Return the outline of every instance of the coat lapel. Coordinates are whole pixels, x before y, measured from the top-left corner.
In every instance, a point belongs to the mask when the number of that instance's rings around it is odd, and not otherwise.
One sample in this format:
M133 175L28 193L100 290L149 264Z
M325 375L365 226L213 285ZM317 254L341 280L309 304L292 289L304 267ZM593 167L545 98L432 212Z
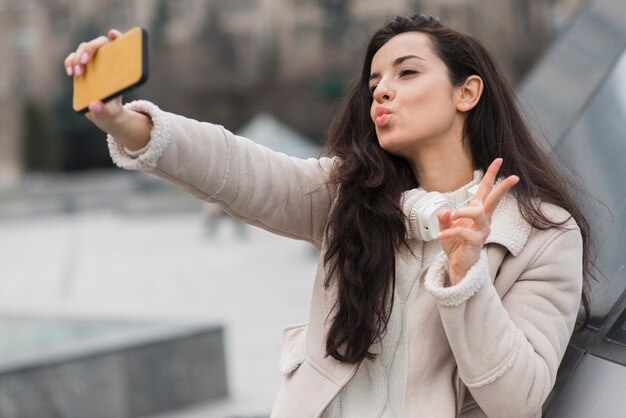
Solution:
M491 228L491 232L486 241L486 244L499 244L506 248L513 256L517 256L523 249L530 235L532 227L523 217L519 210L517 200L510 192L504 195L496 208L492 217Z

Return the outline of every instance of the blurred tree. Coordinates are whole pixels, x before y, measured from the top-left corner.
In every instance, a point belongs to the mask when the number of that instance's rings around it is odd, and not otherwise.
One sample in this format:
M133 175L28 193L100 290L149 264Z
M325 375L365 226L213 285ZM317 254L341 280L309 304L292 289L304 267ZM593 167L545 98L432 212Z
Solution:
M519 25L517 38L524 38L523 47L516 48L510 51L510 55L509 59L512 65L512 77L516 80L521 80L534 64L550 43L554 36L553 30L550 26L551 22L545 12L555 6L555 0L543 0L539 1L523 0L516 0L511 3L515 14L518 18Z
M262 82L268 79L276 79L278 74L281 60L280 48L278 38L276 31L272 31L269 35L269 38L263 53L261 61L261 68Z
M349 0L322 0L320 3L326 19L324 19L326 23L323 28L323 33L325 42L330 45L340 45L339 41L350 26Z
M102 26L99 19L92 17L77 28L77 30L71 35L70 45L77 45L81 42L88 40L93 39L106 33Z
M113 166L105 139L106 135L80 114L73 112L71 91L67 91L58 97L45 109L49 119L59 120L59 124L55 132L54 141L61 150L58 169L65 171L73 171L104 168Z
M348 88L347 81L342 77L328 77L320 80L316 85L315 90L318 96L323 99L328 100L334 100L343 97L347 92Z
M58 130L53 118L39 105L35 102L28 100L23 107L23 131L22 150L23 166L27 171L48 172L54 172L59 170L62 165L62 147L58 140Z
M154 10L150 26L151 32L150 36L152 45L157 49L161 49L165 46L166 32L167 25L170 19L170 15L167 2L166 0L159 0Z
M208 8L203 27L199 34L198 39L203 45L207 45L210 50L216 55L217 60L207 60L213 68L217 67L229 74L238 69L238 63L233 36L223 27L220 9L214 5Z
M409 6L410 10L409 13L416 13L422 11L424 6L422 2L422 0L410 0L409 2Z

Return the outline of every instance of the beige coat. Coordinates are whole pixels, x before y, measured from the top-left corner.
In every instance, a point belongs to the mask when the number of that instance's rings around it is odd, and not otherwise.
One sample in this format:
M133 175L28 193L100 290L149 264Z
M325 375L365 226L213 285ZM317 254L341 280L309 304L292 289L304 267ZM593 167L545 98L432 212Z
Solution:
M441 284L448 262L442 253L419 281L426 290L418 292L407 313L407 377L404 415L414 417L540 417L542 405L554 384L558 367L570 338L578 311L582 284L582 248L580 231L571 219L563 229L533 229L519 214L515 198L506 195L494 213L490 237L481 258L458 285L446 289ZM300 160L276 153L236 136L219 126L195 121L161 111L151 103L140 101L126 106L150 115L154 125L150 142L142 152L129 153L109 137L110 151L116 163L123 168L146 170L182 187L200 199L218 202L229 214L272 232L308 241L324 252L323 232L334 195L324 184L334 161L328 158ZM357 365L340 363L324 353L324 340L329 323L325 322L335 297L335 288L324 289L325 272L321 262L316 275L308 324L288 327L283 331L281 366L284 377L271 417L318 417L356 371ZM545 212L557 220L566 219L568 214L558 207L544 205Z

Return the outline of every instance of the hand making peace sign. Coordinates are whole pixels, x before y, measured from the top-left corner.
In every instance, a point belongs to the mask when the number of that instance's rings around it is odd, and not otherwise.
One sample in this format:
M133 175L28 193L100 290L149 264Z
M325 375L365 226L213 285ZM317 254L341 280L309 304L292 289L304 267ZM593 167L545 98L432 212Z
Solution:
M490 233L490 226L493 213L501 198L519 181L519 177L512 175L503 180L498 184L494 186L495 181L503 160L498 158L491 163L480 184L478 191L467 207L461 208L454 211L443 211L438 214L440 230L439 238L441 245L449 260L450 285L454 285L460 282L465 276L467 272L476 262L480 258L480 253Z

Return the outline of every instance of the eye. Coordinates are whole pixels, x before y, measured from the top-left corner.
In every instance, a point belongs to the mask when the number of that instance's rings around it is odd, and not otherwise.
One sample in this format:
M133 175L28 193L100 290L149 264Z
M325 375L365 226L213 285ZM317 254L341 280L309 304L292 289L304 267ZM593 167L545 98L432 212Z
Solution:
M405 68L401 70L399 74L400 76L401 77L409 75L417 74L418 73L417 71L412 69Z
M377 86L377 84L373 84L375 85L371 85L369 88L370 93L373 94Z

